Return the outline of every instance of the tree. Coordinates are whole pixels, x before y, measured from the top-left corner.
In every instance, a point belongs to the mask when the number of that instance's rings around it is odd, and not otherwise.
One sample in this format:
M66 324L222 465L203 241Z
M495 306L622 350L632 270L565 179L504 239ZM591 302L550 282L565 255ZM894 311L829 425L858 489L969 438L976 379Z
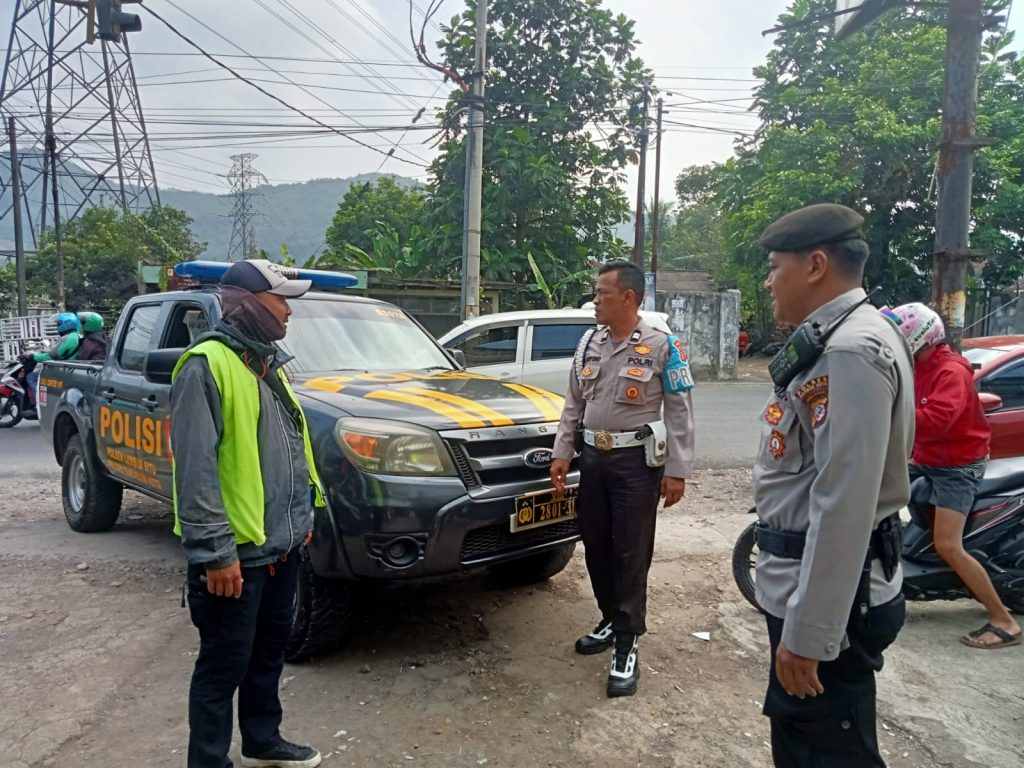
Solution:
M420 188L400 186L392 177L383 176L376 181L350 187L339 204L326 234L327 251L337 258L344 257L346 244L369 252L373 247L373 234L381 224L395 231L401 241L407 242L414 226L421 224L424 204L424 194Z
M945 39L944 8L927 6L888 15L842 42L831 36L831 21L800 25L794 22L827 15L834 7L832 0L797 0L779 21L793 25L778 35L765 63L754 70L761 83L755 94L755 107L762 122L753 138L739 143L734 157L722 165L686 170L676 182L699 202L710 200L718 212L728 262L726 269L737 281L756 286L763 275L765 259L756 239L766 225L789 210L815 202L840 202L863 212L872 256L867 265L867 284L885 286L885 298L893 303L929 297L935 217L935 178L941 127ZM1013 43L1012 35L995 32L986 39L986 61L980 75L979 134L998 137L997 147L980 151L976 164L973 245L990 249L985 279L1002 280L1020 274L1024 221L1021 217L1024 109L1020 61L1005 49Z
M602 7L600 0L492 0L489 12L487 83L486 87L481 271L485 279L533 283L528 256L531 252L549 285L592 266L595 260L624 254L625 246L611 230L626 218L629 206L621 187L626 166L635 160L635 129L640 119L635 107L642 98L642 85L651 75L636 56L633 22ZM441 153L431 166L427 212L428 247L435 253L443 274L454 278L460 271L465 172L465 95L456 91L440 116L443 126ZM448 67L467 74L474 68L475 1L467 0L466 11L451 20L439 45Z
M184 212L165 206L150 209L139 215L119 213L113 209L98 207L87 209L78 217L62 225L66 306L72 310L96 309L116 311L139 290L139 266L143 263L168 265L181 261L195 259L206 245L195 241L188 228L190 221ZM56 248L53 230L43 233L37 254L26 262L27 291L34 303L55 303Z

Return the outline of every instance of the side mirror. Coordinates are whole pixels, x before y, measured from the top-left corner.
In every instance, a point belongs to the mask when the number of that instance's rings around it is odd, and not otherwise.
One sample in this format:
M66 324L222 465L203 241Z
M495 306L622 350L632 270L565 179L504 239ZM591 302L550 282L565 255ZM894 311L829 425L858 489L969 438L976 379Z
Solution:
M144 378L151 383L170 385L172 372L185 351L185 348L168 348L153 351L147 354L143 371Z
M1003 402L1001 397L993 393L987 392L982 392L978 395L983 409L986 413L997 410L1003 407Z
M460 367L465 368L466 366L466 358L463 350L452 348L446 348L446 350L452 357Z

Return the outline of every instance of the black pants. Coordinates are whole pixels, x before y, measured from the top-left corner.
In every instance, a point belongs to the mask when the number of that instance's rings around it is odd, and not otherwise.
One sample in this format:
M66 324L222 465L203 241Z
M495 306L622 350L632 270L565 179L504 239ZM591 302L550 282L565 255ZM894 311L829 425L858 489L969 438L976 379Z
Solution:
M238 717L244 753L273 743L278 739L282 715L278 686L284 663L284 653L292 622L299 559L297 550L270 566L243 568L243 590L240 598L220 597L208 593L203 568L190 565L188 569L188 595L191 617L200 634L200 649L190 685L188 768L229 768L233 765L228 756L232 734L232 698L238 690Z
M895 639L905 620L905 599L901 594L889 602L870 609L867 622L854 611L847 626L847 635L850 645L834 660L818 664L818 676L825 693L802 699L786 694L776 676L775 657L783 629L783 619L766 614L771 650L770 678L763 713L770 717L773 759L776 768L886 768L879 752L876 731L876 692L875 673L883 667L883 652Z
M663 470L647 467L643 447L623 448L605 452L584 444L580 463L581 479L577 503L578 519L593 591L603 618L610 619L615 632L641 634L646 631L647 578L653 555L657 511Z

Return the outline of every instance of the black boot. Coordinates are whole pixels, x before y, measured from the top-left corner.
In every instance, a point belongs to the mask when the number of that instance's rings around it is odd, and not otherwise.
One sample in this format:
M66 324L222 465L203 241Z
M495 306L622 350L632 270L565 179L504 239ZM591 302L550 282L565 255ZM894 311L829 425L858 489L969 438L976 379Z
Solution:
M589 633L579 638L575 644L575 651L582 655L590 655L602 652L612 647L614 640L614 634L611 627L611 619L602 619L596 627Z
M608 697L630 696L636 692L640 673L638 659L638 635L630 633L620 633L615 636L615 645L612 656L612 661L607 684L607 693Z

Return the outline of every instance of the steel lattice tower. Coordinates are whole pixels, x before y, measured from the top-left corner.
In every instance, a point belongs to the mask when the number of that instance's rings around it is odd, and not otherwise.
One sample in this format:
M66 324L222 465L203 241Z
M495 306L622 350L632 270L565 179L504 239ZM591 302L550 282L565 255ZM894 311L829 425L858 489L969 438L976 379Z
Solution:
M62 222L75 217L87 205L110 204L132 213L160 204L155 173L126 34L116 43L98 39L91 44L86 41L88 22L87 3L70 0L15 0L11 33L0 86L0 118L15 117L16 125L23 212L34 244L47 223L52 207L49 153L55 153ZM12 213L9 157L0 158L0 220Z
M253 167L252 163L259 155L247 153L231 155L232 166L227 175L234 203L230 215L233 219L232 233L228 251L228 261L240 260L254 258L257 252L255 225L255 219L263 215L255 209L256 199L261 195L254 191L255 184L269 184L266 177Z

